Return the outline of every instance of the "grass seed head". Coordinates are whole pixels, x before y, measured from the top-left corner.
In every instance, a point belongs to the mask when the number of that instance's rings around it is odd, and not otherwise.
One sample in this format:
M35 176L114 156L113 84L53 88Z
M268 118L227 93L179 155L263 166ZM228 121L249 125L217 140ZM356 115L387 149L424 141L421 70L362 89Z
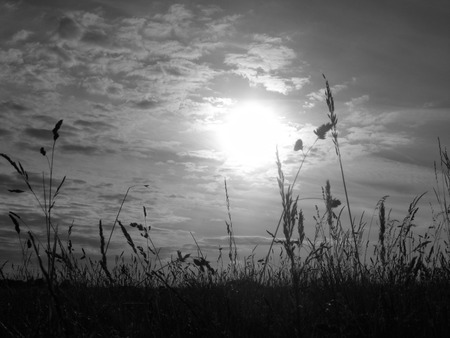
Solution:
M57 140L59 136L58 132L63 122L63 120L59 120L56 124L53 130L52 130L54 142L55 141Z
M314 131L314 132L319 139L325 139L327 132L331 130L333 128L333 124L329 122L325 124L323 124Z
M299 138L296 142L294 147L294 151L303 150L303 141L300 139Z

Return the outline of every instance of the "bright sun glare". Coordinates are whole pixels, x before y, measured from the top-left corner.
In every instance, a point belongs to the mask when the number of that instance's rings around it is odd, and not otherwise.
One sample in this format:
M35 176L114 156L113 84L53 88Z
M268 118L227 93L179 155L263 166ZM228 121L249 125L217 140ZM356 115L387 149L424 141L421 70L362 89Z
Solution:
M247 101L238 104L229 112L222 126L219 130L219 138L226 155L228 163L247 169L252 169L274 161L276 148L283 136L283 125L270 107L261 103L254 101Z

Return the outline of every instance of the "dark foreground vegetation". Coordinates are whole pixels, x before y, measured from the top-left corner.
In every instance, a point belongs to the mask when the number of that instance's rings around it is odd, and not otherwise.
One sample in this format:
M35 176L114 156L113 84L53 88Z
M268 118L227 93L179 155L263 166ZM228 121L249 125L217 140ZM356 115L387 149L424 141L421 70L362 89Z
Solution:
M0 337L445 337L450 331L450 266L448 245L450 224L450 161L446 150L439 143L440 160L436 165L436 202L430 224L418 230L414 221L422 195L414 198L403 220L391 220L384 196L377 204L375 220L368 225L362 219L357 223L351 213L339 143L333 97L327 81L325 95L329 112L328 121L316 129L317 140L304 153L302 139L296 142L294 150L303 152L303 159L293 180L286 182L281 162L277 156L278 180L282 209L275 232L268 231L273 242L266 256L258 259L254 257L239 258L233 227L226 183L225 190L228 212L226 227L229 243L215 264L207 260L198 245L195 253L177 252L177 256L168 261L163 261L152 241L151 226L134 223L124 225L119 216L129 191L125 195L110 234L105 237L101 220L99 224L99 255L97 259L88 256L81 247L82 256L75 253L71 239L72 226L61 230L52 219L53 208L65 181L55 182L53 175L53 158L62 120L55 125L50 156L43 147L39 152L48 160L49 174L43 181L43 197L37 193L22 165L5 154L0 154L23 180L42 212L45 229L38 233L31 230L25 219L12 211L8 214L18 237L18 250L22 258L22 264L12 266L7 273L8 262L0 262ZM307 239L304 230L304 218L294 188L306 158L317 142L322 142L329 132L334 143L345 192L346 206L332 196L329 181L323 188L324 213L318 210L315 219L315 235ZM112 232L117 225L130 247L131 258L113 257L107 253ZM348 213L349 225L343 225L341 221L342 212ZM370 232L376 233L377 241L370 241ZM11 193L24 193L19 189L10 189Z
M2 337L59 337L63 336L86 337L290 337L295 336L322 337L445 337L450 331L450 288L447 280L424 283L399 284L344 281L331 285L324 282L302 283L300 293L300 326L296 323L297 317L291 286L264 286L249 280L241 279L234 282L190 285L173 289L167 287L93 286L69 284L58 287L56 292L60 314L56 313L46 286L9 287L4 285L1 290L0 331Z

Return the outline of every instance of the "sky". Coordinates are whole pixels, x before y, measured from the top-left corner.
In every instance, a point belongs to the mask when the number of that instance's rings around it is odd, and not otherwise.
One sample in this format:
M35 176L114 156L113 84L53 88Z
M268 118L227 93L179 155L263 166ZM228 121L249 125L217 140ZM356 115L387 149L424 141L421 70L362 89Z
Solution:
M276 151L277 147L287 184L292 181L303 157L316 138L314 130L327 121L324 73L328 80L335 100L340 145L351 210L355 218L376 226L373 216L378 200L387 195L386 207L392 210L392 217L402 220L413 197L428 192L421 200L417 221L418 232L431 224L431 204L436 206L434 164L439 158L438 141L449 147L450 104L448 92L450 49L450 3L438 0L354 1L243 0L219 1L83 0L0 1L0 152L23 165L38 196L42 200L42 177L48 178L48 161L39 152L42 146L51 156L53 126L63 120L54 152L53 189L66 176L51 216L64 241L68 228L73 223L71 238L78 256L82 249L94 257L100 253L99 220L108 238L125 194L130 189L119 217L137 243L143 243L138 231L127 225L134 222L151 226L150 235L162 258L174 257L177 251L196 254L196 242L211 261L217 258L220 246L227 257L227 209L224 182L226 178L233 227L241 258L254 253L265 255L270 239L266 231L274 231L282 210L277 181ZM7 160L0 158L0 263L20 261L18 238L8 213L15 212L29 227L22 225L22 241L29 229L43 240L45 217L31 193L10 193L11 189L27 189ZM308 237L314 233L315 204L324 213L321 188L329 178L333 195L345 204L341 174L332 139L319 140L305 159L295 189L305 216L305 230ZM113 233L108 255L131 252L118 226ZM292 150L297 139L303 140L304 152ZM376 240L376 230L370 239Z

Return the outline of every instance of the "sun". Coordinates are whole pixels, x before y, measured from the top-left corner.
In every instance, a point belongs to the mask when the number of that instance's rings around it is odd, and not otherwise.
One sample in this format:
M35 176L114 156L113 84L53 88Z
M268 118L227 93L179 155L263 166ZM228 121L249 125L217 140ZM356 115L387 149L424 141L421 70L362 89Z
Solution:
M228 112L218 132L219 139L228 163L246 169L254 169L274 161L276 148L283 137L283 125L271 106L257 101L246 101L239 103Z

